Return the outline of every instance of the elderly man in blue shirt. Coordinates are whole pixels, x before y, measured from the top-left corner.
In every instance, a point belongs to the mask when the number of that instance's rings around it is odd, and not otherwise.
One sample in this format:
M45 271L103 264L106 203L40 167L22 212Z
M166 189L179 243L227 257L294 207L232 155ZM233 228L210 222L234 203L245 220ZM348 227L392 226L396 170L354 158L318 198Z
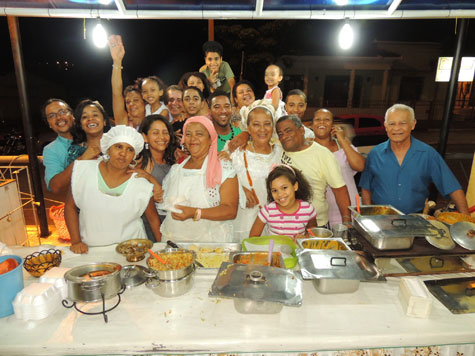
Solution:
M425 201L429 194L429 183L434 183L440 193L445 196L450 196L460 213L469 215L467 201L459 183L441 156L430 146L412 137L411 133L416 124L414 111L411 107L401 104L395 104L386 111L385 118L385 128L389 139L373 148L369 154L359 183L362 188L362 196L363 204L390 204L406 214L419 212L423 210Z

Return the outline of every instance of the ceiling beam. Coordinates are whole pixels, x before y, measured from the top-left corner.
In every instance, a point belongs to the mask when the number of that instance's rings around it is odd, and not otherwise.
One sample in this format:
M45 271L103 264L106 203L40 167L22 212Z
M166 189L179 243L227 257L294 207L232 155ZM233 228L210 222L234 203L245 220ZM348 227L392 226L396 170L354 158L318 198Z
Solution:
M126 8L124 3L123 0L114 0L116 6L118 10L121 14L125 14L126 12Z
M387 11L389 16L393 15L393 14L397 9L402 1L403 0L393 0L390 6Z

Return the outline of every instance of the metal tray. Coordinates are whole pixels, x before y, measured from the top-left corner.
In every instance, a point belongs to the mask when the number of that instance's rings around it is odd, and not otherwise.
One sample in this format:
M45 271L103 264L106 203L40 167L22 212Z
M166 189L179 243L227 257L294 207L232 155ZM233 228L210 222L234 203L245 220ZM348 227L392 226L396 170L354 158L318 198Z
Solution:
M356 206L349 206L349 210L352 212L354 217L359 216L364 216L387 215L404 215L404 213L390 205L360 205L360 210L359 214Z
M301 249L331 250L352 250L341 238L307 238L305 239L297 239L297 243Z
M424 282L431 293L445 306L454 314L458 314L475 313L475 277L467 277L465 278L459 278L424 281Z
M230 253L241 251L241 243L178 243L179 248L195 251L197 261L201 263L205 267L198 267L204 269L216 269L220 268L222 262L230 262ZM220 252L216 252L217 248Z
M230 256L231 263L267 266L268 256L268 252L252 251L246 251L244 252L232 252ZM285 264L281 252L273 252L271 260L271 267L285 268Z
M459 256L418 256L416 257L397 258L396 261L407 271L405 272L414 273L423 272L428 274L437 273L454 273L467 272L467 268L465 268L463 262Z

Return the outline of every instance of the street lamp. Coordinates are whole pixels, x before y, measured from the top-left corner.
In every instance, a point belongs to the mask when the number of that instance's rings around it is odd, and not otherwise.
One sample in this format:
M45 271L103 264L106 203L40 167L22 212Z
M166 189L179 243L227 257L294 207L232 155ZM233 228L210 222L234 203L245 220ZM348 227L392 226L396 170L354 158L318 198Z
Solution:
M350 49L352 47L354 39L354 35L353 30L349 23L347 21L340 30L338 38L339 45L341 49L346 50Z

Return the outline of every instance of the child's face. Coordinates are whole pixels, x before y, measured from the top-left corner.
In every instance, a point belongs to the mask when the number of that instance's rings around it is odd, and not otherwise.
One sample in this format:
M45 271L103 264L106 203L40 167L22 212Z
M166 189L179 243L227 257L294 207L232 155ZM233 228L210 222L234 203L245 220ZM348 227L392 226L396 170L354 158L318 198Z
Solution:
M185 111L190 117L195 115L199 112L201 108L202 102L201 98L197 91L192 89L189 89L184 91L183 98L183 103Z
M192 86L195 87L199 88L203 93L205 85L199 77L191 76L190 76L187 82L187 86L192 87Z
M279 68L277 66L271 65L270 67L269 65L265 71L265 83L270 87L278 85L282 80L284 78L280 74Z
M147 103L151 105L156 103L160 100L159 99L163 94L163 89L162 91L156 81L148 79L145 79L142 84L142 96L143 98Z
M205 57L205 62L207 66L210 70L212 72L218 72L221 64L222 62L222 57L216 52L208 52Z
M298 189L298 182L292 184L289 179L285 176L279 176L271 182L271 191L273 199L281 208L291 208L295 203L295 193Z

